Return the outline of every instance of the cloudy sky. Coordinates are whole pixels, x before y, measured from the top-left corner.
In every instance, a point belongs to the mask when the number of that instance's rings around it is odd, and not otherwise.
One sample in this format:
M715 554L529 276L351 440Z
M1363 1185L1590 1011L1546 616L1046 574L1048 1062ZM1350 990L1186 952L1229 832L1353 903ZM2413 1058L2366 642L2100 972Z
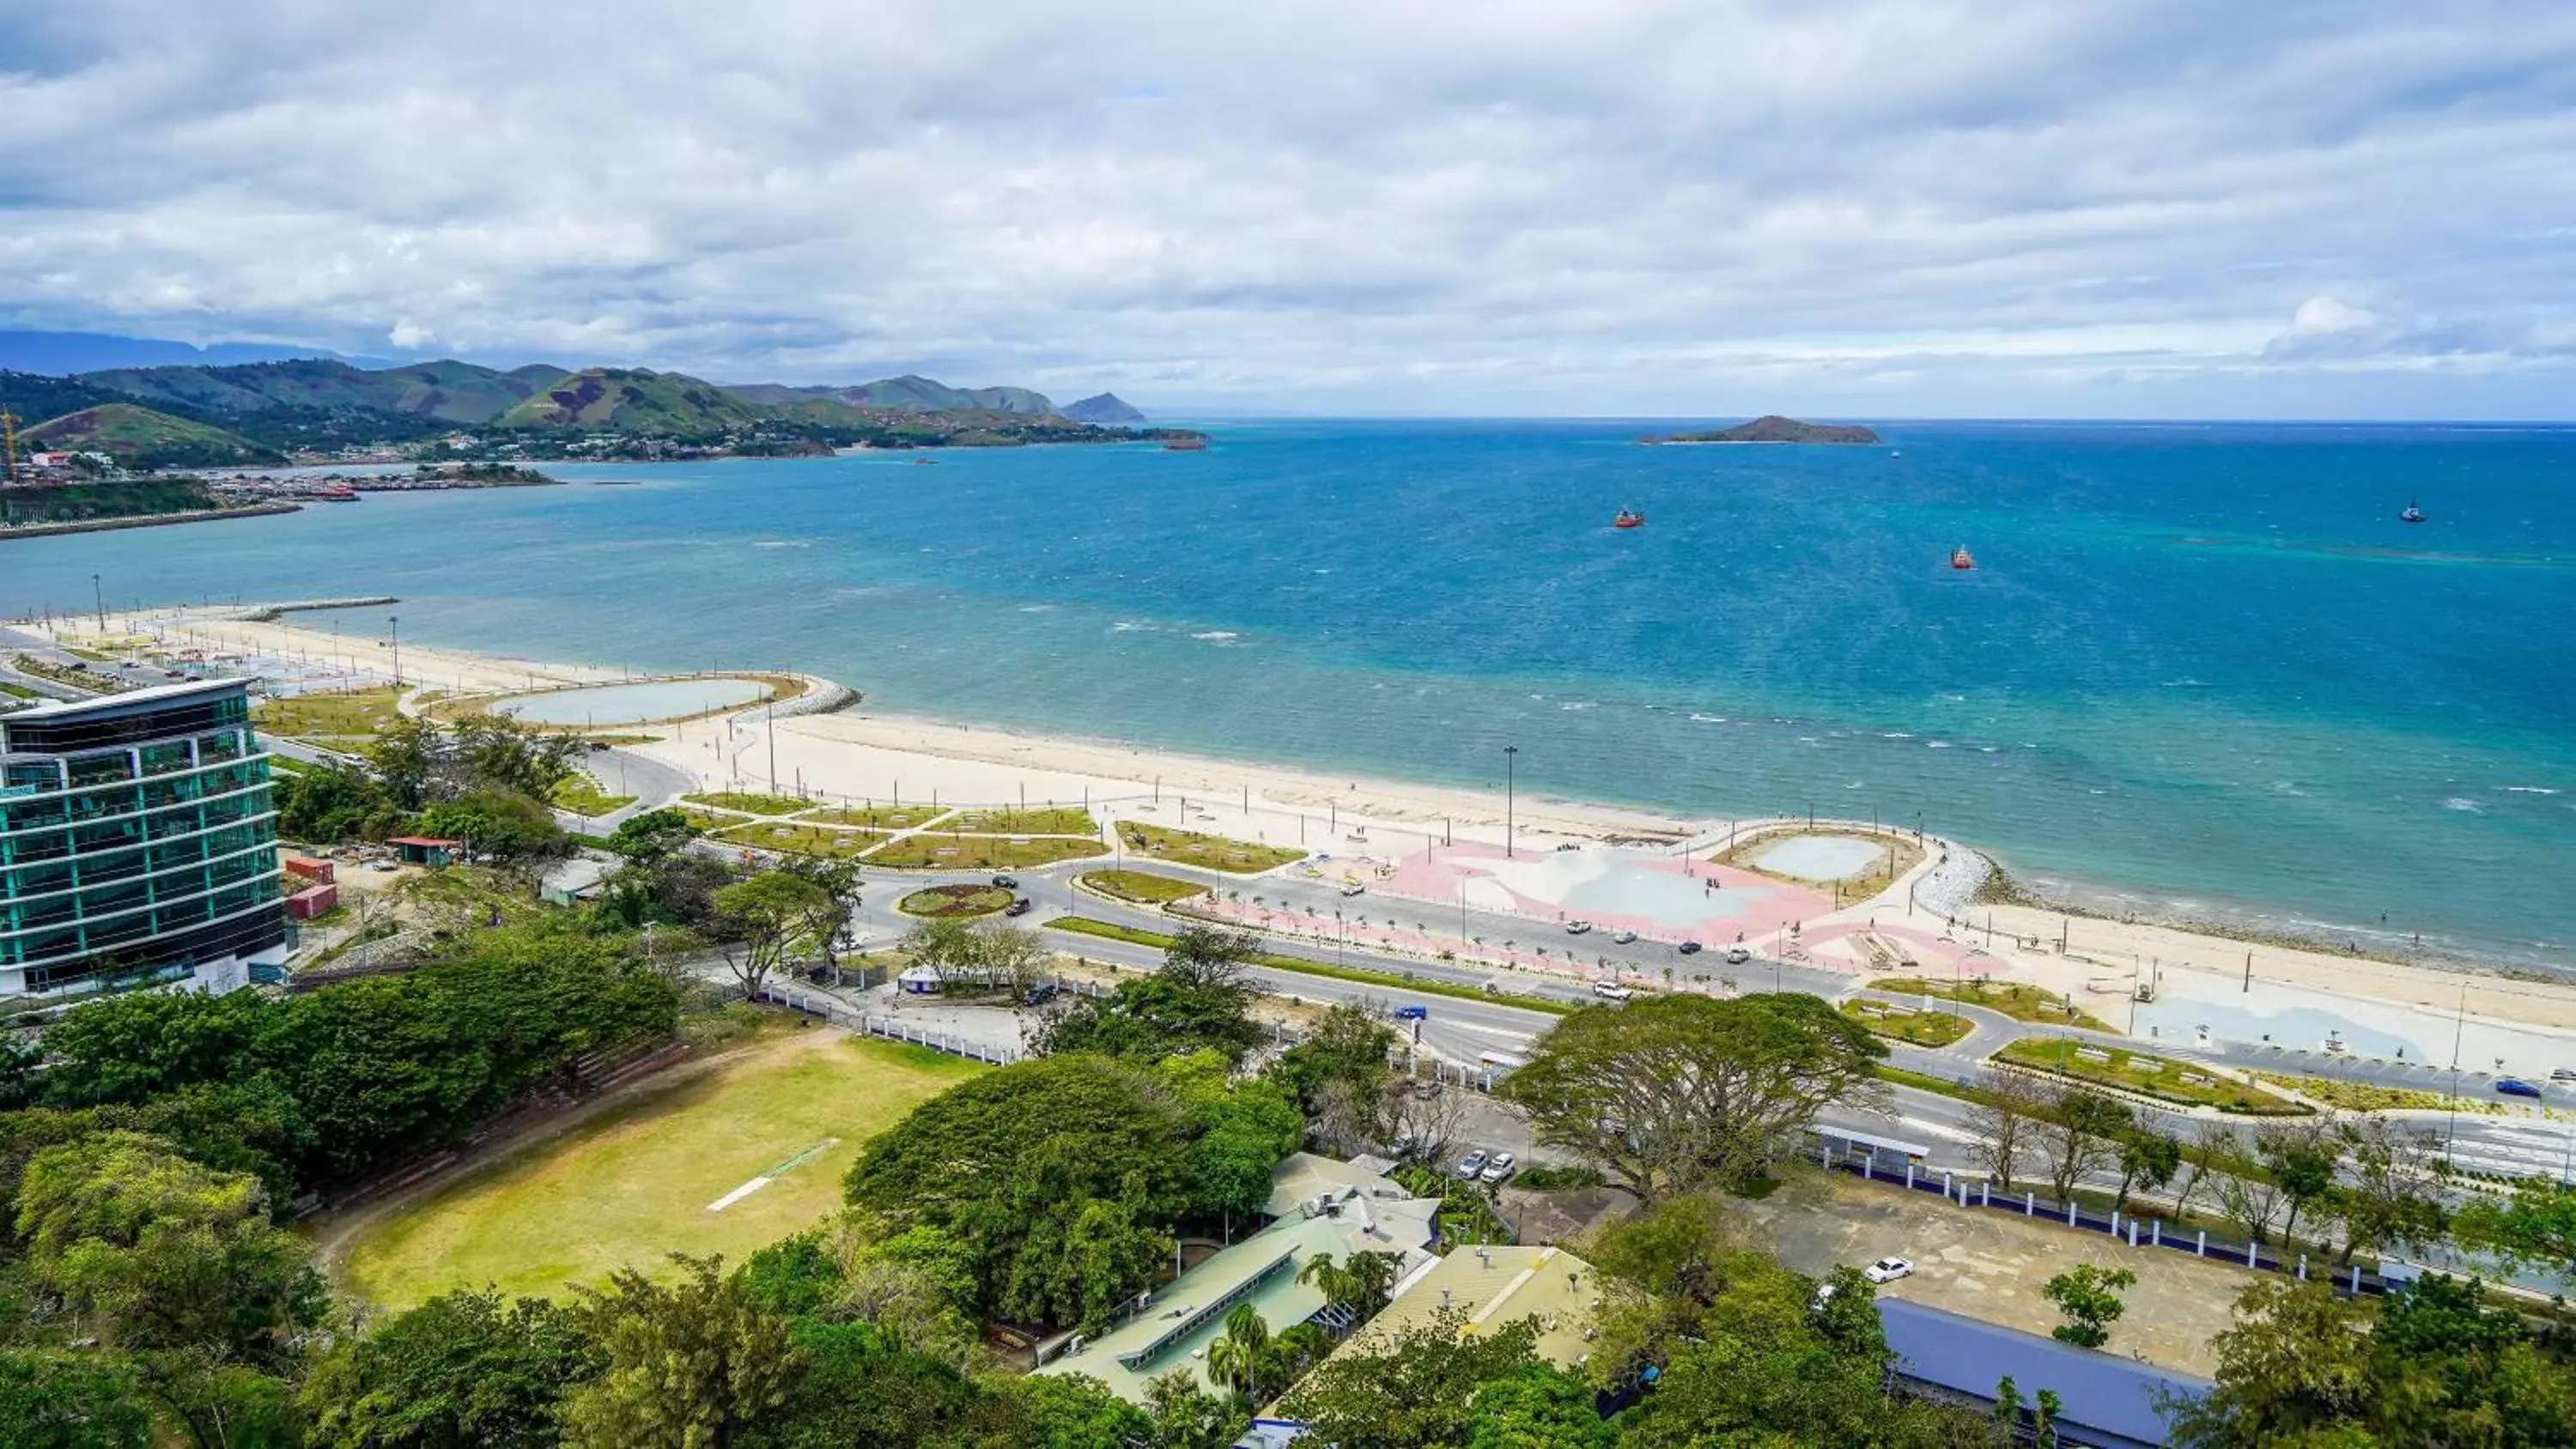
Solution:
M898 370L1075 395L1108 386L1149 406L1417 413L2570 417L2576 371L2576 5L2444 3L1586 0L1093 0L745 0L557 5L369 0L0 0L0 325L291 343L371 355L644 364L729 380L850 381Z

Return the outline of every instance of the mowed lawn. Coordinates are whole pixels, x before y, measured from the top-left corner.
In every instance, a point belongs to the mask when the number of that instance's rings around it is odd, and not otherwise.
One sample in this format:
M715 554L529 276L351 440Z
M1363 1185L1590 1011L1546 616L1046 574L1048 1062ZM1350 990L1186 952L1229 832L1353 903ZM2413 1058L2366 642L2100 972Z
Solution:
M495 1283L506 1293L564 1297L572 1284L596 1284L613 1268L631 1264L662 1272L669 1253L722 1254L729 1263L814 1222L840 1205L840 1181L864 1142L915 1106L982 1068L928 1051L815 1028L785 1030L711 1072L621 1104L570 1132L463 1176L373 1226L351 1246L345 1269L350 1288L380 1305L402 1308L452 1288ZM708 1205L829 1138L839 1141L719 1212Z

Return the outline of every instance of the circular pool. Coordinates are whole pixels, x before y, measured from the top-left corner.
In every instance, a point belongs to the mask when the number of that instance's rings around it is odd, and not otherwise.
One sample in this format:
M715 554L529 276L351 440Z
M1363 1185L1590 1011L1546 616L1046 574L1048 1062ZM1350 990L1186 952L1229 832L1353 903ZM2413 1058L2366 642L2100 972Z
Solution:
M1845 836L1798 835L1776 845L1754 858L1752 863L1757 869L1807 880L1834 881L1853 879L1874 868L1885 853L1884 846L1869 840Z
M531 723L562 726L623 725L684 718L760 701L767 695L767 686L757 680L725 677L671 680L581 687L513 697L494 704L491 710Z

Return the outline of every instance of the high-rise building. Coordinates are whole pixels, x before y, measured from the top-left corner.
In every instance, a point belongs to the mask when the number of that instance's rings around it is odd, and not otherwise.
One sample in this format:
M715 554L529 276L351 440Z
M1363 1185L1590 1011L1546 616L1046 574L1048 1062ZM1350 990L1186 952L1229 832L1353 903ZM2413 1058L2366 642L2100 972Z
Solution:
M215 680L163 686L0 714L0 996L53 996L138 983L189 979L202 989L224 990L243 983L251 967L283 964L291 934L281 899L269 756L250 728L247 690L241 681Z

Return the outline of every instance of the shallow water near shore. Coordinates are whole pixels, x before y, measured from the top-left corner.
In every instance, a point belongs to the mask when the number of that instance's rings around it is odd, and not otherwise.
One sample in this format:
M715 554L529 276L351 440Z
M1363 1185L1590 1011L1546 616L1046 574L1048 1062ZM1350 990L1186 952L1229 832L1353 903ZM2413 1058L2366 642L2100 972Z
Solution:
M1639 448L1638 423L1215 423L1210 451L1053 447L803 460L553 469L641 485L393 495L282 517L0 543L0 611L87 608L93 570L113 603L397 593L405 641L655 670L766 666L816 671L867 691L871 707L1498 791L1508 742L1524 794L1639 804L1696 816L1798 813L1916 822L1992 847L2019 870L2110 906L2400 946L2410 940L2504 962L2576 971L2576 579L2576 429L2481 427L1893 423L1885 447ZM295 621L378 635L384 610ZM1623 505L1649 516L1643 529L1609 527ZM2396 521L2411 496L2432 521Z

